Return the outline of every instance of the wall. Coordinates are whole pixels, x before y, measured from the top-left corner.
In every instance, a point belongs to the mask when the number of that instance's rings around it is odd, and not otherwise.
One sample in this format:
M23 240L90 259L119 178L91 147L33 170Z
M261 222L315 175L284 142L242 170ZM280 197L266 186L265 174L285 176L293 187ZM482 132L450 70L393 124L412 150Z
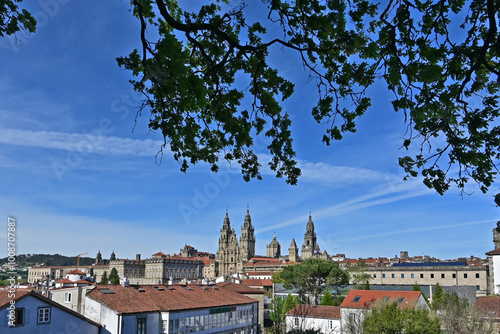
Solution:
M62 308L57 307L32 296L28 296L16 302L16 308L25 308L24 312L25 322L24 326L19 327L9 328L7 320L8 308L3 308L0 312L0 333L18 333L41 334L53 333L64 334L98 334L99 330L98 326L92 324L78 317L67 312ZM50 323L44 324L37 324L37 317L38 307L51 307L51 314Z

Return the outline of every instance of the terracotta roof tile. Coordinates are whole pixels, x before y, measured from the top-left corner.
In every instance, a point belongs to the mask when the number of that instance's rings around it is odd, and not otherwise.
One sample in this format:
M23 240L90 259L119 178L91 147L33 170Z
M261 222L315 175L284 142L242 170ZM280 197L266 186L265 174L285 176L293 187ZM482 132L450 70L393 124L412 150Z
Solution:
M242 284L246 286L263 286L272 287L272 283L270 279L247 279L242 281Z
M491 251L484 253L487 255L499 255L500 253L500 248L496 249L495 249Z
M241 284L237 284L229 282L224 282L222 283L217 283L216 286L221 289L224 289L242 294L264 294L265 292L260 289L252 288Z
M366 290L351 290L346 297L340 306L343 308L370 308L379 303L388 303L397 302L401 308L414 308L418 300L421 295L421 291L388 291Z
M478 297L474 305L474 309L484 314L485 316L490 317L500 318L500 296L484 296L482 297Z
M314 318L336 319L340 319L341 315L339 306L314 305L305 305L301 304L296 306L286 314L292 316L300 316Z
M121 313L134 313L177 310L193 309L255 303L256 301L240 294L226 289L214 289L210 287L203 287L195 285L189 285L185 286L177 285L170 286L173 290L164 285L152 286L154 285L134 286L125 287L118 285L100 285L86 295L90 298L96 300ZM113 293L105 293L100 290L110 289ZM158 290L157 287L163 290ZM142 292L137 289L140 288Z
M87 274L83 272L78 270L73 270L66 273L67 274L76 274L81 275L85 275Z

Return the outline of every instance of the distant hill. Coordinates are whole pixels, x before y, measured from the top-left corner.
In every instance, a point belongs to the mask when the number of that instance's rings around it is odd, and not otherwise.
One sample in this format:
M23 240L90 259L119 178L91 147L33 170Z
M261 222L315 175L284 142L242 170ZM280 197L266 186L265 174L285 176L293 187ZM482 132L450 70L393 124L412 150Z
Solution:
M77 257L75 256L70 257L58 254L51 255L49 254L22 254L16 256L16 262L19 268L36 265L34 264L39 263L44 263L45 265L56 266L77 266ZM88 257L80 257L80 265L87 266L85 265L90 265L95 262L95 259ZM0 266L8 262L8 258L6 257L0 259Z

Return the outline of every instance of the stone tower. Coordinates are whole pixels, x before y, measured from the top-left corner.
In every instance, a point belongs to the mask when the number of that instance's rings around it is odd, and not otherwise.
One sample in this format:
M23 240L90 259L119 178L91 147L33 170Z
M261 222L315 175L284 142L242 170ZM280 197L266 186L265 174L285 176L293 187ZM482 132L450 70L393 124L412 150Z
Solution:
M497 222L497 227L493 229L493 240L495 249L499 249L500 247L500 221Z
M114 251L113 251L110 256L110 261L112 261L116 260L116 257Z
M95 260L95 264L98 265L102 264L103 263L102 258L102 256L100 250L99 250L96 256Z
M298 255L298 248L294 239L293 238L289 248L289 261L294 262L299 262Z
M241 248L241 260L247 262L251 258L255 256L255 241L256 241L254 233L254 228L252 225L251 218L249 213L249 209L247 207L247 212L245 217L243 226L241 228L240 246Z
M241 260L240 249L235 231L231 226L227 210L226 211L226 215L224 219L223 226L220 230L219 247L215 257L216 267L215 276L230 276L242 270L243 261ZM253 234L253 227L252 229L252 236Z
M281 255L281 250L279 242L277 241L276 234L274 234L273 239L270 244L266 246L266 256L268 257L275 258L279 258Z
M320 251L319 245L316 242L317 238L314 229L314 222L313 224L311 213L309 215L309 219L306 226L306 231L304 235L304 244L302 245L301 258L303 261L313 256Z

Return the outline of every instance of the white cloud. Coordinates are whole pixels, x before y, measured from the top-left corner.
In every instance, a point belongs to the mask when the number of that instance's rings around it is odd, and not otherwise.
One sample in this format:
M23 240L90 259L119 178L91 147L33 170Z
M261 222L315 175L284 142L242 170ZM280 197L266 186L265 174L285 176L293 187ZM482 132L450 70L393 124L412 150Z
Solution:
M73 133L68 133L49 131L39 131L8 129L1 129L2 135L0 138L0 143L12 145L16 145L48 149L55 149L80 152L82 156L86 154L117 155L146 156L156 155L162 143L161 141L149 139L136 139L124 138L113 136L107 137L103 135L103 132L97 129L87 134Z

